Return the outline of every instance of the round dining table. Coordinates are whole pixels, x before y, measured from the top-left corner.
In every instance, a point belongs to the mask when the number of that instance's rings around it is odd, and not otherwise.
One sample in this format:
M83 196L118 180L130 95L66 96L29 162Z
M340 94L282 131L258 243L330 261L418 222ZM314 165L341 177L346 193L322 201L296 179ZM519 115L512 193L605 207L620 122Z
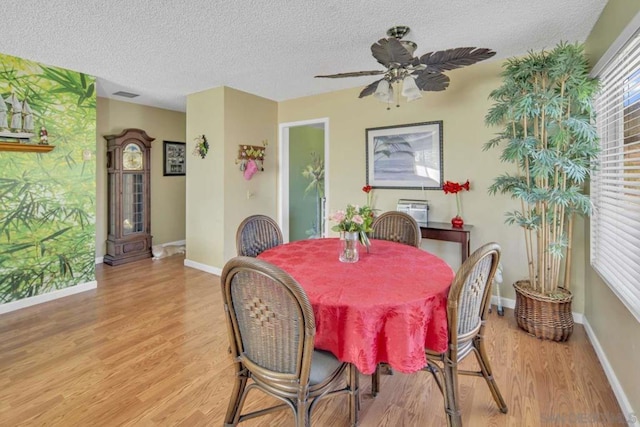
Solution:
M371 240L369 253L360 247L359 261L352 263L339 262L340 240L336 238L304 240L285 244L263 251L258 258L275 265L291 275L304 289L313 308L316 324L315 347L332 352L341 361L353 363L363 375L373 373L378 363L385 362L398 371L408 373L418 371L426 365L425 348L440 352L446 351L448 339L446 305L448 292L454 273L450 266L437 256L415 247L383 240Z

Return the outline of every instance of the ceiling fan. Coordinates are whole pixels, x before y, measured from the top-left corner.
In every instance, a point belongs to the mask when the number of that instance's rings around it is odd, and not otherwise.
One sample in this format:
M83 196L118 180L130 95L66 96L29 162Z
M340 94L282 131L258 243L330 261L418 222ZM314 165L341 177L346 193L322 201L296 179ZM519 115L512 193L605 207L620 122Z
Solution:
M394 97L393 84L396 83L398 91L410 101L421 98L421 91L443 91L449 86L450 79L442 72L454 69L464 67L489 58L495 55L495 51L486 48L464 47L426 53L419 57L412 56L417 46L414 42L402 39L411 29L407 26L395 26L387 31L388 38L384 38L379 40L371 46L372 55L386 70L361 71L315 76L317 78L335 78L383 75L381 79L373 82L364 88L359 95L359 99L372 94L378 99L389 104L393 102ZM396 99L396 107L399 107L399 94ZM402 86L400 91L400 82Z

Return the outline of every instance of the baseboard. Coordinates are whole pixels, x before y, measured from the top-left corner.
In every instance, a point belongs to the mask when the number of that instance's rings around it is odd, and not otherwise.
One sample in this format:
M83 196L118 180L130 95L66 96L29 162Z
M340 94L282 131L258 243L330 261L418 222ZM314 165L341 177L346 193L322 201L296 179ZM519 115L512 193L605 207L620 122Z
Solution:
M624 415L627 419L628 426L640 427L640 423L613 369L607 358L605 353L587 319L584 317L583 325L590 341L602 366L606 376Z
M178 240L180 241L169 242L162 244L163 247L172 245L175 246L182 246L186 245L186 240ZM95 264L97 265L103 263L103 256L99 257L96 257L95 260Z
M219 276L221 276L222 270L222 269L193 261L188 259L184 259L184 265L187 267L195 268L196 269Z
M6 313L31 306L50 301L97 288L97 281L93 281L76 285L66 288L57 290L44 294L22 299L20 300L7 303L0 305L0 314Z
M503 307L513 309L515 308L515 300L507 298L501 297L501 302ZM584 324L584 317L582 313L573 312L572 314L574 319L574 322L580 324ZM491 298L491 304L497 306L498 302L498 298L495 294Z
M515 308L515 300L502 297L500 299L503 307L512 309ZM498 297L494 294L491 298L491 304L497 306L498 304Z

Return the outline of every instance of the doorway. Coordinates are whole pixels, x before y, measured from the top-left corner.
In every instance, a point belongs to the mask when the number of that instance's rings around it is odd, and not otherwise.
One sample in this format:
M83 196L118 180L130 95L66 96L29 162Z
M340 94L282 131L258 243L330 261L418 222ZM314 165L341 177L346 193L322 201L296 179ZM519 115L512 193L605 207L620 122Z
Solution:
M279 221L285 242L314 238L325 237L326 233L327 219L325 213L326 201L328 197L328 164L329 142L328 132L329 127L328 118L286 123L279 124L279 131L280 139L279 144L280 174L279 178L280 188L280 198Z

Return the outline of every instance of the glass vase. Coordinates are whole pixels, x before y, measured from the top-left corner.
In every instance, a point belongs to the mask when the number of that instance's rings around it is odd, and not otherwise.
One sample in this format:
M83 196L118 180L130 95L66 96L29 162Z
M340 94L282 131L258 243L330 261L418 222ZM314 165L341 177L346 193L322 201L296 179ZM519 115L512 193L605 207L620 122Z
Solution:
M359 239L359 232L343 232L341 235L341 241L339 259L341 262L348 263L356 263L359 259L358 249Z

